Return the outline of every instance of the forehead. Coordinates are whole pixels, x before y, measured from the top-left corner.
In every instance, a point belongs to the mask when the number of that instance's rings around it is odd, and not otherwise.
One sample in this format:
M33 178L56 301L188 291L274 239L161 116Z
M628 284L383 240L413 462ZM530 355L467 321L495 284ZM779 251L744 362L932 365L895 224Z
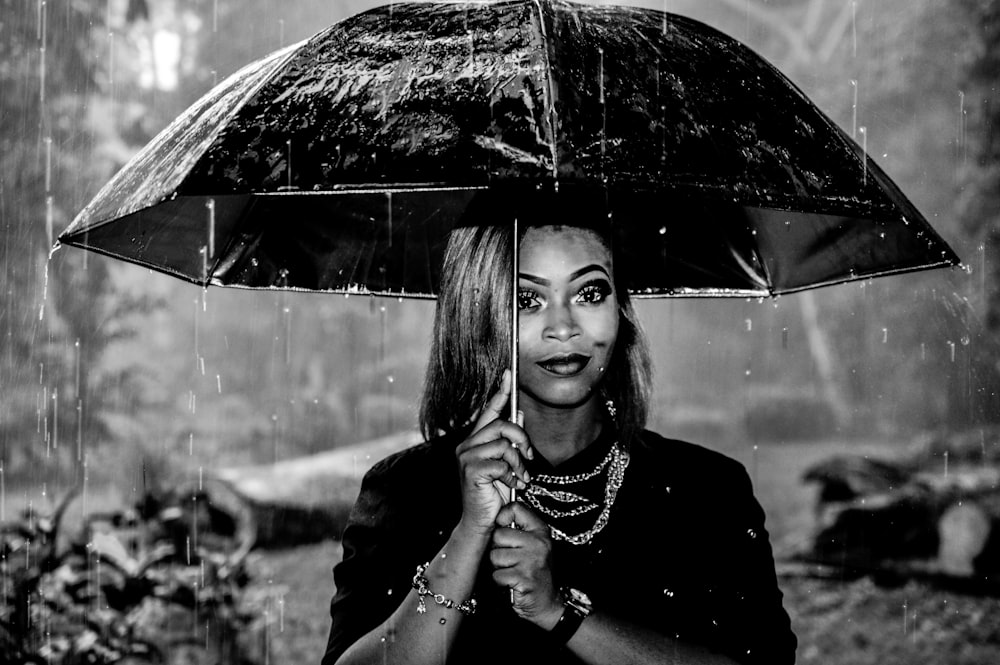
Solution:
M522 269L536 274L570 272L588 264L596 264L611 270L611 254L602 238L594 230L568 226L554 226L531 227L525 233L520 245L520 261Z

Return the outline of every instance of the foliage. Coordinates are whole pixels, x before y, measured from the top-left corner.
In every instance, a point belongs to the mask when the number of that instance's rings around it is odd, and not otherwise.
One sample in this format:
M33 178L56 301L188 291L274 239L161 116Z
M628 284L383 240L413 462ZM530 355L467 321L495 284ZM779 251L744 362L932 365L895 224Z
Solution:
M269 621L265 610L272 604L273 593L251 587L245 559L252 542L252 528L236 528L237 516L219 507L207 493L190 488L145 495L134 508L107 514L89 514L83 529L64 546L63 517L73 495L68 495L51 517L32 513L0 528L0 567L5 582L0 614L0 659L7 664L42 662L54 664L140 662L154 663L211 662L245 665L268 660L260 654L261 637Z

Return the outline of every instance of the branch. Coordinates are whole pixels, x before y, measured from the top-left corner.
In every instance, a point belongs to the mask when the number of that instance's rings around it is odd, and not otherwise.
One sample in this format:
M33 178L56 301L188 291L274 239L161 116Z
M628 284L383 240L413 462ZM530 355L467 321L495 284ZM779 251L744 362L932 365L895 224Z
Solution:
M825 63L829 61L842 38L844 33L851 21L852 15L852 5L856 8L857 2L853 2L846 0L840 13L832 24L829 31L819 47L817 54L820 62Z
M802 34L776 12L764 8L750 0L719 0L724 4L736 11L744 12L766 26L772 29L785 38L791 48L794 61L798 64L807 64L812 61L813 55Z
M821 17L826 4L825 0L810 0L809 6L807 7L806 14L802 27L802 32L806 38L811 38L816 32L819 26Z

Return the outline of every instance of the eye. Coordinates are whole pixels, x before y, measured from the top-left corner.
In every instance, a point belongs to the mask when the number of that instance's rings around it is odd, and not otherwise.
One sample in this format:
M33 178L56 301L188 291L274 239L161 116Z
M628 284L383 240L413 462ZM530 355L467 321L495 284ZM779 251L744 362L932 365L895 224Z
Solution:
M538 295L534 290L526 288L520 288L518 294L518 306L519 310L528 310L535 309L541 305Z
M602 303L612 294L611 284L604 280L595 280L585 284L578 292L575 299L578 302L586 304L598 304Z

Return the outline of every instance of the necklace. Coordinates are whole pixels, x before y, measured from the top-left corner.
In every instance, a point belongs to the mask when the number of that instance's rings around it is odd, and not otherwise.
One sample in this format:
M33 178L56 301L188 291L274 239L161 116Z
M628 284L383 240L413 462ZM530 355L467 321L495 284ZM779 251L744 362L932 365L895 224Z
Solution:
M605 484L603 505L600 513L591 528L578 534L570 534L554 526L550 526L552 537L576 545L588 544L607 524L611 510L623 481L630 458L628 454L617 441L611 448L603 460L592 471L566 476L547 474L537 474L525 492L525 498L528 504L540 512L556 519L564 519L581 515L598 508L598 504L591 501L579 494L564 489L550 489L544 485L560 487L581 483L594 478L607 469L607 478ZM547 498L557 503L568 504L577 504L567 509L560 509L544 505L540 498Z

